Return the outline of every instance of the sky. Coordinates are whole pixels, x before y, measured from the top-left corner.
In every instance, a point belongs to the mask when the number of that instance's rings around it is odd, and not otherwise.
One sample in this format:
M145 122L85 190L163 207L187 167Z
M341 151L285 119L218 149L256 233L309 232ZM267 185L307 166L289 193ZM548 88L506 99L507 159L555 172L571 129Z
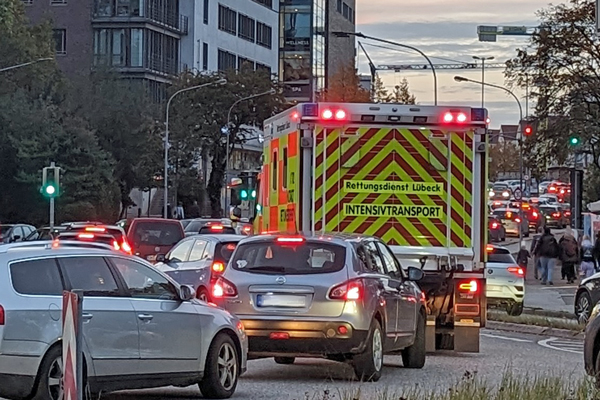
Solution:
M534 27L538 24L537 11L549 6L549 0L357 0L357 31L372 36L416 47L429 56L434 64L462 62L474 63L472 56L495 57L490 63L503 63L516 55L516 49L528 46L529 36L499 36L497 42L478 42L477 25ZM481 81L481 65L475 70L438 70L438 105L454 104L481 107L481 85L455 82L453 77L459 75L475 80ZM411 91L417 98L417 104L433 105L433 76L430 70L416 72L410 71L395 72L378 71L389 90L406 77ZM486 87L484 100L491 120L490 128L499 128L500 124L517 124L519 117L518 105L515 100L502 90ZM371 41L360 39L375 65L402 64L425 64L426 60L417 53ZM506 86L503 69L485 70L485 82ZM369 75L368 62L362 50L358 48L359 73ZM525 90L516 89L515 94L521 99L524 115L526 112ZM532 111L535 105L530 99L528 109Z

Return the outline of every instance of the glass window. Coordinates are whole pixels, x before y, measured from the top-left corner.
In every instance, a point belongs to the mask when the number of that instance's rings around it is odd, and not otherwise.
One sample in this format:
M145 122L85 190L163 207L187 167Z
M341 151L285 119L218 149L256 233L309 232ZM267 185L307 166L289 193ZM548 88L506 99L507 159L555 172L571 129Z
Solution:
M114 0L97 0L96 7L96 15L104 17L108 17L113 15L113 9L112 5Z
M383 261L374 242L368 242L364 245L365 249L369 266L374 272L382 274L386 274Z
M71 289L83 290L85 296L119 296L118 286L107 264L103 258L99 257L70 257L58 259L62 266L71 285Z
M202 55L203 70L208 70L208 54L209 52L207 43L203 43L203 57Z
M395 257L387 247L383 244L378 242L377 246L383 258L388 275L393 278L398 279L402 278L402 273L398 263Z
M135 298L159 299L168 300L175 300L179 297L175 286L159 273L151 268L134 261L116 257L110 258L121 274L129 291L131 296Z
M203 16L203 20L204 24L208 24L209 22L209 0L204 0Z
M125 41L124 39L125 33L123 29L115 29L112 33L112 65L117 66L121 66L125 65Z
M274 150L273 154L272 167L272 190L277 190L278 186L278 152Z
M142 29L131 29L131 67L143 67L143 33Z
M208 255L206 252L206 250L208 242L204 240L195 240L189 256L189 260L190 262L197 261L201 260L207 257Z
M187 261L188 254L194 242L193 240L187 240L180 243L172 249L168 257L170 261L179 262L183 262Z
M10 269L11 278L13 287L17 293L29 295L54 295L58 296L62 295L63 284L55 258L48 258L46 259L18 262L11 264Z
M230 259L236 247L238 242L229 242L225 243L221 243L217 244L215 251L215 261L221 261L226 264Z
M133 242L135 246L143 245L162 246L167 246L177 244L184 236L179 222L175 221L167 222L170 220L165 220L165 222L140 222L135 224L135 230L133 233Z
M66 29L54 29L53 32L53 37L55 44L55 48L56 54L61 55L65 55L67 51L66 46Z
M282 174L282 186L285 190L287 188L288 172L288 154L287 147L284 147L283 151L283 155L282 159L283 163Z

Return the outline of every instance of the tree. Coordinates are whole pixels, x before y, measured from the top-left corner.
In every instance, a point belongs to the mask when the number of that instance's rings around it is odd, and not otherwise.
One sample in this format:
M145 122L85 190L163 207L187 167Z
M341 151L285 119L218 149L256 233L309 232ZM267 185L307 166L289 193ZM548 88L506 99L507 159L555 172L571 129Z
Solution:
M321 101L328 102L366 103L369 103L371 100L369 91L361 87L360 80L353 62L339 68L337 72L333 75L329 81L328 86L323 92Z
M377 74L376 73L373 91L374 97L374 101L378 103L383 103L388 102L388 101L390 94L386 87L385 86L381 77Z
M172 150L170 154L170 162L176 182L197 164L202 153L211 159L211 172L207 186L212 215L216 217L222 215L221 192L225 182L226 138L228 133L230 138L229 156L235 146L257 137L256 127L260 127L265 119L284 109L284 100L276 82L265 71L244 70L240 72L232 71L195 75L188 73L182 75L172 89L173 92L182 88L213 82L222 77L227 78L227 84L220 86L210 86L182 94L172 105ZM238 103L232 110L229 130L227 130L227 116L229 108L238 100L256 94L263 93L274 89L275 94L263 96Z
M493 182L497 179L500 173L507 172L515 172L519 171L519 151L518 147L514 142L504 141L505 142L490 145L489 150L489 156L490 160L489 167L489 177Z
M410 104L416 104L416 97L410 93L409 86L407 79L404 77L400 84L395 86L390 96L383 101L389 103Z
M575 151L592 154L595 167L600 168L600 78L597 67L600 63L600 44L595 31L595 2L590 0L569 0L568 2L543 9L538 13L541 21L540 28L531 38L528 46L517 51L516 57L507 63L506 76L511 84L520 87L529 86L532 98L536 101L535 115L538 122L534 140L527 140L525 154L529 155L528 162L537 164L540 169L545 167L546 163L554 161L564 163ZM579 136L580 144L576 146L569 146L569 138L574 135Z

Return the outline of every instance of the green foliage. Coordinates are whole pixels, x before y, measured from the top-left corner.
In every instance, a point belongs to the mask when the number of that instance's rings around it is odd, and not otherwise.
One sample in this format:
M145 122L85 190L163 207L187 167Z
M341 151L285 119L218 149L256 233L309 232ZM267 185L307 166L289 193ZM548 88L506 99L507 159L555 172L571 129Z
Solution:
M489 176L492 181L495 181L500 173L505 172L515 172L519 171L519 151L518 146L513 142L505 141L502 143L494 144L489 146L489 155L490 159L489 170Z
M247 141L257 137L257 131L251 127L261 127L263 121L278 112L284 109L284 100L275 81L266 73L262 71L244 70L240 72L232 71L199 75L183 74L172 89L171 94L180 89L216 81L223 76L227 80L227 84L209 86L183 93L173 100L170 111L170 139L171 147L169 158L172 169L169 176L173 179L178 194L183 191L178 181L197 165L203 152L210 158L212 167L207 187L213 217L221 215L221 191L225 182L226 136L222 131L227 125L228 110L236 101L249 96L274 90L276 94L268 94L238 103L232 110L229 123L230 156L235 145L243 144Z
M322 95L320 101L329 102L365 103L370 103L370 92L366 90L360 85L360 80L355 67L354 62L352 62L339 68L331 78L328 83L328 86Z
M400 84L395 86L391 94L386 100L385 102L391 103L408 104L416 104L416 97L410 93L409 86L407 79L403 78Z

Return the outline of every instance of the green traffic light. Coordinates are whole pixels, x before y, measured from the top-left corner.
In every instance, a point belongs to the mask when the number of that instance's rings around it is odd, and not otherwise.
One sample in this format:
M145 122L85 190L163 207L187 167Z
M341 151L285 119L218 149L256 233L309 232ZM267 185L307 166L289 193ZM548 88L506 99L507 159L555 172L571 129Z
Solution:
M254 198L256 198L256 190L253 190L251 193L251 197Z
M248 192L245 190L241 190L240 195L242 199L246 199L248 196Z
M579 143L579 139L576 137L571 137L570 142L573 145L577 145Z
M56 188L54 186L50 185L48 185L45 189L46 194L51 195L55 194L56 190Z

